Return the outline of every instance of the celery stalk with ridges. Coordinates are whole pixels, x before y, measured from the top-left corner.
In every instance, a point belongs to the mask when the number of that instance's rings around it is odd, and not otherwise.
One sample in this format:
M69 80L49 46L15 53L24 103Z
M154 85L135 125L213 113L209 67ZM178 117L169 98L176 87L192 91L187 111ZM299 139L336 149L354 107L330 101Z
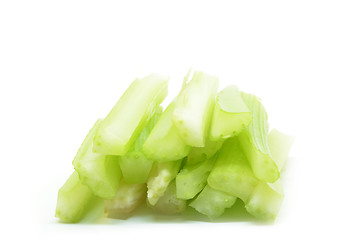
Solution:
M87 185L94 194L102 198L113 198L118 188L119 182L121 178L121 171L119 167L117 157L108 155L99 154L92 151L93 141L96 132L101 124L102 120L98 120L90 131L87 135L84 141L78 151L73 161L73 165L75 169L78 173L81 180L83 184Z
M183 88L177 98L175 108L173 114L173 121L181 137L187 145L195 147L204 147L209 128L211 121L218 84L218 78L201 72L195 72L192 78Z
M136 79L130 86L104 120L100 126L94 139L94 144L93 148L95 152L110 155L125 155L146 124L148 119L152 116L155 109L164 99L167 94L168 79L169 78L153 74L141 79Z

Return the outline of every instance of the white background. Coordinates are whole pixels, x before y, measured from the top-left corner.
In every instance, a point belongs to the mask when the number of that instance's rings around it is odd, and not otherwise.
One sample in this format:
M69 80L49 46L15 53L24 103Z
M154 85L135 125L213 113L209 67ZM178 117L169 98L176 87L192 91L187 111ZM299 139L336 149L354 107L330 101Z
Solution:
M361 115L362 47L362 1L327 1L127 1L64 1L0 1L0 101L1 111L0 224L2 239L21 237L32 237L36 239L138 239L159 239L224 238L232 236L236 239L280 239L331 238L361 239L362 190L362 119ZM127 221L112 221L95 224L61 225L54 217L57 191L72 172L72 160L81 142L97 118L104 117L134 78L157 72L171 76L170 95L177 94L183 76L190 67L220 76L221 87L234 83L242 90L253 93L262 98L268 112L271 126L297 137L284 178L286 196L279 217L274 225L257 224L243 221L214 223L185 220L179 217L156 220L149 215L134 217Z

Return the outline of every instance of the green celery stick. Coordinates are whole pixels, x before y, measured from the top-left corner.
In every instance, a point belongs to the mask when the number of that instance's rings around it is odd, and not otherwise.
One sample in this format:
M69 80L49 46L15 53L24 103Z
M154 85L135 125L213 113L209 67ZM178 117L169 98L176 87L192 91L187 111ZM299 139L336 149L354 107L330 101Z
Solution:
M119 164L123 174L124 179L126 183L146 183L147 180L152 167L153 161L149 160L144 154L142 150L142 147L154 126L155 126L162 112L162 107L159 106L156 110L153 116L149 121L127 153L123 156L120 156L119 160Z
M225 141L219 153L215 164L208 178L208 184L213 188L217 190L222 191L236 197L238 197L246 203L255 187L259 182L254 175L247 160L245 156L241 150L240 145L237 138L230 138Z
M215 101L215 97L217 92L218 82L218 78L201 72L195 72L191 80L186 84L184 86L177 98L175 108L173 114L173 121L181 137L187 145L195 147L204 147L206 138L208 133Z
M159 198L163 196L170 182L175 178L178 173L181 166L182 160L166 162L155 162L152 168L150 175L148 179L147 184L148 189L147 194L148 203L151 205L155 205L159 199Z
M187 162L190 164L196 164L196 163L204 161L211 158L213 156L221 149L223 142L224 141L211 141L208 139L207 139L204 147L193 147L190 152L187 158Z
M152 130L149 136L145 142L143 146L143 151L146 156L153 161L157 161L161 162L178 160L184 158L190 152L190 147L185 144L179 135L177 130L172 121L172 118L175 107L175 101L172 101L161 116L155 127Z
M174 214L183 212L186 208L187 207L186 202L185 200L179 199L177 198L176 193L176 184L174 179L168 186L163 196L159 198L157 202L154 206L150 205L152 209L153 209L157 212L163 213L166 214Z
M176 178L176 182L177 198L186 200L194 198L196 194L200 192L204 188L207 183L207 179L216 159L216 156L207 160L195 164L191 164L187 161L183 168L177 176Z
M271 155L269 146L268 141L268 130L267 115L265 110L263 106L257 97L253 95L241 92L241 95L244 101L253 114L253 119L249 127L242 131L239 136L239 140L244 153L249 161L255 175L258 179L264 182L268 182L272 183L279 179L280 174L278 168Z
M228 86L218 93L214 109L212 121L210 129L210 140L217 141L235 136L237 136L244 128L248 127L252 119L252 115L250 111L244 102L240 95L240 93L236 86Z
M168 78L154 74L153 74L141 79L137 79L133 82L101 124L94 139L94 144L93 148L95 152L110 155L122 155L126 154L134 142L145 126L148 120L153 114L158 105L163 101L167 94Z
M260 219L267 220L271 221L275 219L278 213L284 197L282 185L279 178L276 182L272 183L259 183L245 206L247 211L252 215ZM278 165L279 171L283 170L289 152L294 140L294 137L284 134L275 129L273 129L269 134L269 142L271 154Z
M192 201L189 205L195 209L199 212L207 216L211 219L213 219L223 214L226 208L228 208L232 207L235 203L237 198L226 193L216 190L212 188L208 185L206 185L202 192L198 195L196 199Z
M118 188L119 182L121 178L121 171L119 167L117 157L113 156L99 154L92 151L93 139L97 130L101 124L102 120L98 120L88 134L85 139L77 153L73 161L73 165L75 169L78 173L81 180L83 184L87 185L94 194L102 198L113 198L115 195Z
M145 183L141 184L128 184L122 179L121 181L115 197L110 200L105 200L104 205L104 210L108 217L111 218L121 219L125 219L131 216L133 212L146 198L146 194L147 188Z
M64 185L59 189L55 216L60 219L67 222L79 222L84 216L88 207L94 196L90 189L86 186L82 184L76 171L75 170L71 176L68 179Z

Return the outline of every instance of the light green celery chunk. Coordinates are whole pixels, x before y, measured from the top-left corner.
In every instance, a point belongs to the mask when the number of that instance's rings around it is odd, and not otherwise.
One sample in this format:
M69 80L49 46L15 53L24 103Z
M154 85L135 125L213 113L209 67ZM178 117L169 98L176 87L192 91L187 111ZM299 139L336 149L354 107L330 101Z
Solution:
M67 222L79 222L83 218L90 203L94 197L93 193L92 193L88 187L82 184L76 171L75 170L71 176L68 179L64 185L59 189L55 216L60 219Z
M278 166L278 167L281 172L284 168L290 150L292 146L295 139L295 137L293 136L287 135L281 132L276 129L272 129L269 134L269 145L272 157Z
M240 95L240 93L236 86L228 86L218 93L214 109L212 121L210 129L210 139L214 141L225 139L230 137L237 136L244 128L248 127L252 119L252 115L250 111L244 102Z
M147 193L147 198L150 205L155 205L159 199L159 198L163 196L170 182L175 178L179 171L182 162L182 158L181 160L166 162L155 162L153 166L149 177L147 183L148 190Z
M145 142L143 146L143 151L146 156L153 161L157 161L161 162L178 160L184 158L188 154L190 150L190 146L186 145L179 135L177 130L172 121L172 118L175 107L175 101L168 106L151 132L149 136Z
M177 198L176 193L176 184L174 179L168 186L163 196L159 198L157 202L153 207L151 204L151 208L158 212L166 214L174 214L183 212L186 208L187 207L186 202L185 200L179 199Z
M218 78L201 72L195 72L191 80L187 83L184 86L177 98L175 108L173 114L173 121L181 137L187 145L195 147L204 147L206 138L207 137L212 116L218 84Z
M210 158L216 154L220 149L222 147L223 141L210 141L208 138L205 143L205 147L193 147L190 152L187 158L187 162L190 164L193 164L204 161Z
M101 124L94 139L94 146L93 148L95 152L110 155L122 155L126 154L136 139L143 129L155 110L156 107L163 101L167 94L168 78L154 74L153 74L141 79L136 79L125 92Z
M241 150L239 143L237 138L230 138L225 141L219 153L215 164L208 178L208 184L213 188L217 190L222 191L229 194L239 198L245 202L248 200L255 187L259 182L252 171L248 162L245 156Z
M282 185L279 178L276 182L272 183L259 183L246 206L247 211L251 214L260 219L267 220L274 220L278 213L282 203L284 197ZM289 152L294 140L294 137L284 134L275 129L273 129L269 134L269 140L270 150L273 157L279 168L279 171L282 171L285 165Z
M102 198L113 198L118 188L119 182L121 178L121 171L119 167L117 157L95 153L92 151L93 139L97 130L101 124L102 120L98 120L88 134L85 139L77 153L73 161L73 165L75 169L78 173L81 180L83 184L87 185L94 194Z
M185 200L194 198L196 194L200 192L204 188L207 183L207 179L216 159L216 156L207 160L194 164L188 162L188 160L180 172L176 177L176 183L177 197L180 199L185 199Z
M153 116L149 121L136 140L128 152L123 156L119 156L119 164L123 174L123 177L126 183L146 183L151 169L152 167L153 161L149 160L144 154L142 150L143 145L150 133L153 128L156 124L162 112L162 108L159 106L156 110Z
M264 182L268 182L272 183L279 179L280 174L278 168L271 155L268 142L268 131L267 114L263 106L257 97L253 95L241 92L241 95L244 101L253 114L253 119L248 128L244 129L239 136L239 140L244 153L249 161L255 175L258 179Z
M119 186L118 190L114 199L109 200L105 200L104 205L104 210L108 217L111 218L121 219L125 219L131 216L133 212L146 198L146 194L147 188L145 183L141 184L128 184L122 179Z
M202 192L198 195L196 199L192 201L189 205L195 209L199 212L207 216L211 219L213 219L223 214L226 208L228 208L232 207L235 203L237 198L226 193L216 190L212 188L208 185L206 185Z

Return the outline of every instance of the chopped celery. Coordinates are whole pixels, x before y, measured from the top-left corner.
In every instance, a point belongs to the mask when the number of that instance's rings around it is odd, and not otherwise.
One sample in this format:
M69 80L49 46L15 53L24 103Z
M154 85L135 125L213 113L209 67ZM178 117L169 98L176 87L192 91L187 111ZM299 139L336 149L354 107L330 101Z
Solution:
M187 162L190 164L194 164L208 159L215 155L220 149L222 147L223 141L211 141L208 139L207 139L204 147L193 147L190 152L187 158Z
M151 204L151 208L158 212L166 214L174 214L183 212L186 208L187 207L186 202L185 200L179 199L177 198L176 193L176 184L174 179L168 186L163 196L159 198L157 202L153 207Z
M92 151L93 139L97 130L101 124L101 120L98 120L90 131L86 137L73 161L73 165L75 169L78 173L81 180L83 184L87 185L94 194L100 197L105 198L113 198L117 190L121 176L121 171L119 167L117 158L115 156L111 156L99 154Z
M278 166L278 167L281 172L284 168L291 147L294 141L295 137L287 135L281 132L276 129L273 129L269 134L269 145L272 157Z
M196 194L200 192L205 186L207 182L207 179L212 168L214 164L216 157L213 157L209 159L195 164L191 164L187 161L183 168L177 176L176 179L176 183L177 197L180 199L185 199L185 200L194 198Z
M146 184L127 184L122 178L120 185L114 198L110 200L105 200L104 207L105 212L108 217L112 218L121 219L125 219L131 216L133 211L146 199L146 193L147 189Z
M77 222L81 220L84 216L87 208L94 196L90 189L86 186L82 184L76 171L75 170L71 176L68 179L64 185L59 189L55 216L64 221L69 222Z
M162 108L159 106L152 117L149 121L127 153L119 158L119 164L123 174L124 179L126 183L144 183L146 182L152 167L153 161L150 160L143 154L142 147L154 126L155 126L162 112Z
M142 130L145 126L148 119L152 116L155 109L163 100L166 97L167 93L168 78L153 74L141 79L137 79L133 82L101 124L94 139L94 145L93 147L95 152L110 155L125 155Z
M175 108L173 114L173 121L181 137L187 145L195 147L204 147L209 128L211 121L218 84L218 78L201 72L195 72L191 80L183 88L177 98Z
M239 143L237 138L230 138L225 141L219 153L215 164L208 178L208 184L213 188L217 190L222 191L229 194L239 198L246 202L250 196L258 181L254 175L245 156L241 150Z
M161 162L178 160L184 158L190 152L190 147L185 144L179 135L175 126L172 121L173 112L175 108L175 101L170 103L170 104L166 109L155 126L152 130L149 136L145 142L143 146L143 151L147 158L152 160Z
M250 111L246 105L241 97L239 92L236 86L228 86L218 93L214 109L213 116L210 129L210 139L214 141L225 139L230 137L237 136L244 128L248 127L252 119L252 115Z
M163 196L169 184L176 176L179 171L182 162L182 158L181 160L166 162L155 162L152 168L149 178L147 182L148 191L147 192L147 197L148 201L151 205L155 205L159 199L159 198Z
M280 174L278 168L271 155L268 142L268 130L267 115L265 110L263 106L256 96L249 94L241 92L241 95L244 101L253 114L253 119L249 127L242 131L239 136L239 140L244 153L247 157L249 161L255 175L259 180L272 183L279 179Z
M216 190L212 188L208 185L206 185L202 192L198 195L196 199L192 201L189 205L190 206L194 208L199 212L207 216L211 219L213 219L223 214L226 208L229 208L233 206L236 201L237 198L226 193Z

